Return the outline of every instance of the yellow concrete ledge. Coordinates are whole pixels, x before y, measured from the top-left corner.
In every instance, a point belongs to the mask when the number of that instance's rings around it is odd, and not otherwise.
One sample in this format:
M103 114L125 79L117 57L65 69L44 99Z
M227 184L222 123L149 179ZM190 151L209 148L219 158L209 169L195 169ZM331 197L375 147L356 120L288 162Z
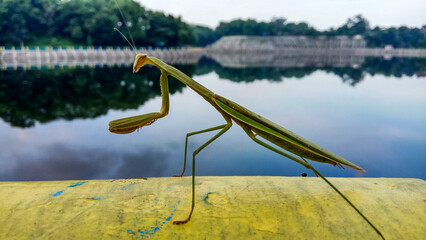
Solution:
M196 206L192 220L187 225L175 226L172 221L185 219L190 209L191 177L112 180L73 181L22 182L0 182L0 239L197 239L379 239L379 237L347 203L319 178L285 177L198 177L196 184ZM386 239L426 239L426 182L419 179L352 178L329 178L382 232Z

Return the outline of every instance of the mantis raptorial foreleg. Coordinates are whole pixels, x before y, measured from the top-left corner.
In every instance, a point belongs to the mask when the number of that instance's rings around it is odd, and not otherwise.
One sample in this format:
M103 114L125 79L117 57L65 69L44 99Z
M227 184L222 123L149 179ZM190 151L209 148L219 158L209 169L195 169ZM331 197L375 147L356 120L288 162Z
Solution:
M228 124L224 124L222 125L210 128L207 129L194 132L187 133L185 141L184 161L184 162L182 174L178 175L174 175L173 177L182 177L185 172L186 168L187 152L188 140L189 136L191 136L199 134L204 133L221 129L223 129Z
M224 118L227 120L227 124L216 127L214 128L218 128L214 130L216 130L221 129L217 127L222 127L222 130L193 152L192 167L192 201L191 210L189 215L187 219L182 221L174 221L173 224L178 225L187 223L191 218L194 209L195 203L195 158L197 154L212 142L215 140L227 131L232 126L232 122L230 118L226 117ZM211 131L214 131L210 129L206 129L198 132L199 133Z
M169 97L168 78L169 74L161 69L160 81L160 85L162 96L162 103L161 107L160 112L156 112L135 116L116 120L109 122L109 131L119 134L127 134L133 132L142 127L150 125L158 119L163 117L167 115L169 110Z

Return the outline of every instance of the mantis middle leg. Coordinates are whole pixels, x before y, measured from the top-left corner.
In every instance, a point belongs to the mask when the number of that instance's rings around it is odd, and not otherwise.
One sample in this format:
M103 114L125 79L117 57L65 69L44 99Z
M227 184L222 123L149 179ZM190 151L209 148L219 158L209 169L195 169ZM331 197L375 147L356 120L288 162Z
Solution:
M194 132L187 133L185 143L184 160L183 170L181 174L179 175L175 175L172 177L182 177L186 169L187 150L187 148L189 135L190 136L198 134L204 133L221 129L225 128L227 125L228 124L224 124L222 125L210 128L207 129Z
M229 117L225 117L227 124L219 126L214 128L216 130L221 129L218 127L222 127L222 130L205 143L194 151L193 153L192 166L192 204L190 213L187 219L182 221L174 221L173 224L175 225L179 225L187 223L191 218L195 205L195 159L196 155L208 145L219 137L227 131L232 125L232 121ZM214 130L208 129L197 132L195 132L195 134L204 132L213 131Z

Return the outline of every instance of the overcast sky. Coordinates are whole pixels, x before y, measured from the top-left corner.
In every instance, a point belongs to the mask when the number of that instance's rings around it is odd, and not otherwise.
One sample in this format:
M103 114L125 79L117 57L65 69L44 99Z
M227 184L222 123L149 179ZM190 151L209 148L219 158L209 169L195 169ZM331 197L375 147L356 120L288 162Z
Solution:
M385 27L407 25L405 26L420 27L426 24L426 0L318 0L297 0L295 1L285 0L175 0L137 0L144 6L152 10L160 10L167 13L182 17L188 23L204 25L211 27L216 27L220 21L228 21L239 18L253 18L257 20L269 21L273 17L284 17L293 22L305 21L319 30L323 30L341 25L350 17L361 14L370 21L371 26L381 26Z

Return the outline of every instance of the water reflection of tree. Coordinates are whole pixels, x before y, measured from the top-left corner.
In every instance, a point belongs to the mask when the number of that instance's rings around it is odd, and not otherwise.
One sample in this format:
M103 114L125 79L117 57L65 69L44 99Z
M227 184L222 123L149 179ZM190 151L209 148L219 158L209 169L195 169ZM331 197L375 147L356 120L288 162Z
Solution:
M160 95L159 76L159 71L153 68L144 69L144 74L133 75L128 68L107 68L103 69L67 69L27 71L6 71L0 72L0 117L14 126L23 127L32 127L36 121L43 123L58 119L92 118L106 114L109 109L134 109L142 105L149 99ZM183 89L184 85L176 80L170 80L169 89L172 94ZM191 67L182 67L183 71L190 73L195 69Z
M354 86L363 80L366 75L370 75L372 76L380 74L380 75L397 77L408 76L420 75L425 74L426 68L426 58L394 58L390 59L376 58L367 58L360 68L355 68L348 67L342 68L324 68L325 71L334 73L340 77L342 81Z
M331 67L327 66L321 67L306 67L276 68L261 67L241 68L236 68L224 67L213 60L206 58L202 58L197 66L197 69L195 75L205 74L213 71L217 73L220 78L226 79L237 82L252 82L256 80L265 80L279 82L286 78L302 78L309 75L318 70L322 70L339 76L343 82L354 86L363 80L367 74L373 76L377 74L388 76L400 77L405 76L424 75L426 71L426 58L394 58L390 59L378 58L371 58L367 58L361 66L354 68L349 66L345 67Z
M93 118L106 114L109 109L136 109L150 99L160 95L159 76L159 71L152 67L143 69L144 74L133 75L128 67L123 68L87 69L66 69L19 71L0 71L0 118L14 126L23 127L31 127L37 122L43 123L59 119ZM374 75L378 74L399 77L403 76L424 75L426 71L426 59L418 59L412 58L383 60L383 58L367 58L363 65L357 68L346 67L340 68L336 67L274 68L226 68L212 60L203 57L197 65L178 66L183 72L189 75L200 75L215 72L220 78L238 82L252 82L256 80L282 81L286 78L302 78L316 71L321 70L335 74L344 82L354 86L363 80L366 75ZM184 85L172 78L169 82L169 87L172 94L183 89Z
M396 76L394 77L411 76L424 74L426 70L426 58L393 58L389 60L385 60L380 58L368 58L365 62L362 67L363 70L371 75L380 74L387 76Z
M361 68L353 68L349 67L337 68L326 67L328 68L323 68L324 71L333 73L341 78L342 82L350 84L352 86L354 86L363 80L365 76L365 71Z
M196 74L204 74L213 71L217 73L221 79L227 79L236 82L252 82L256 80L266 80L275 82L279 82L283 80L283 78L301 78L309 75L317 69L313 67L299 68L279 68L263 67L241 68L233 68L223 67L219 64L213 60L206 58L202 58L198 64Z

